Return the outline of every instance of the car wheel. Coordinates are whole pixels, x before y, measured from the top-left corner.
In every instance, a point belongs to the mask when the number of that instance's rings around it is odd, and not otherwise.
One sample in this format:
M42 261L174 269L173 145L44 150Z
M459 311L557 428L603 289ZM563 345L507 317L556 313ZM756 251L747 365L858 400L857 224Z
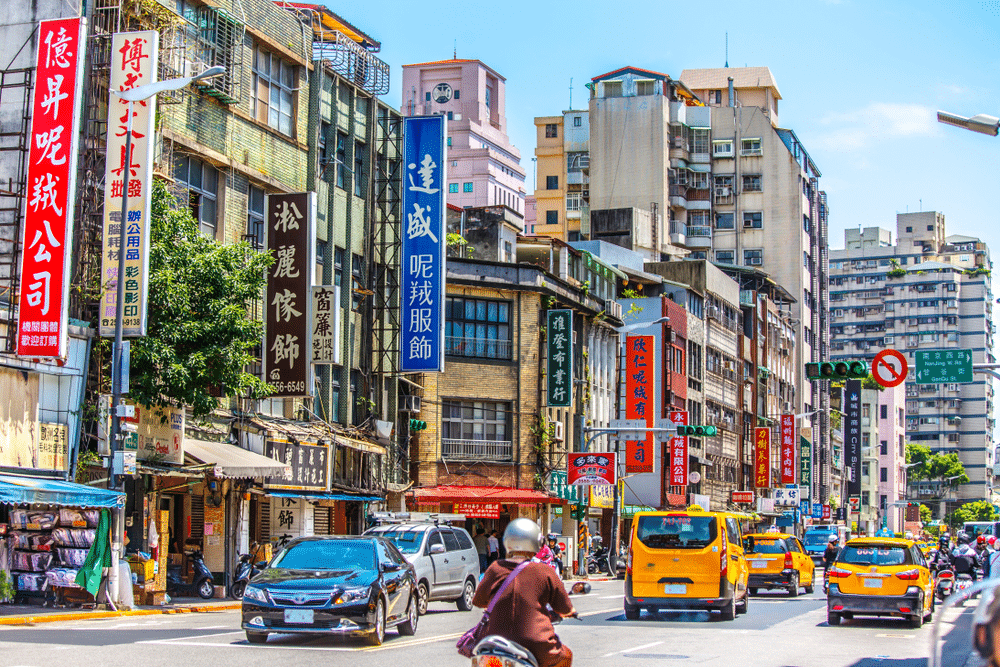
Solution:
M746 614L748 610L750 594L746 592L743 598L741 603L736 610L737 614Z
M251 644L263 644L267 642L268 633L262 633L246 631L246 635L247 641Z
M242 598L245 591L246 585L246 581L239 581L232 585L230 593L231 597L238 600Z
M799 577L797 572L792 574L791 582L788 589L788 596L793 598L798 596L799 586Z
M730 621L734 620L736 617L736 606L735 593L734 597L730 599L726 605L721 610L721 620Z
M198 586L197 591L200 597L204 599L210 599L214 597L215 589L214 583L209 579L204 579Z
M805 593L808 594L813 594L815 589L815 571L810 575L809 585L804 587Z
M475 592L475 582L471 579L466 581L462 596L457 601L458 608L462 611L470 611L474 608L472 603Z
M417 585L417 610L419 615L426 615L429 602L429 593L427 583L422 581Z
M841 621L841 614L833 612L828 612L828 626L836 626L840 625Z
M753 588L748 588L748 591L749 595L756 596L758 593L758 589L755 587L751 587Z
M926 622L930 622L933 618L934 613L936 605L935 600L932 594L930 608L925 617L924 617Z
M641 613L641 609L637 606L631 606L626 604L624 607L624 613L627 620L639 620Z
M910 628L917 629L921 628L923 623L923 612L922 607L918 613L914 614L910 617L909 624Z
M418 614L419 596L415 593L410 599L407 610L407 617L404 622L397 626L400 635L411 636L415 634L417 628L419 613Z
M374 623L374 628L369 634L367 638L369 644L375 646L379 646L383 644L385 633L385 613L382 600L379 598L376 603Z

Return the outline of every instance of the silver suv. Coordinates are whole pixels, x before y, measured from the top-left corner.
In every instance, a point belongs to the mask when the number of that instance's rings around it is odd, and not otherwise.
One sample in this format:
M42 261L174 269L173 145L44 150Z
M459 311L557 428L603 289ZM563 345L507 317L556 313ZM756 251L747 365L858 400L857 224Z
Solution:
M461 611L471 611L473 598L480 574L480 567L478 553L467 531L462 528L430 523L401 523L379 526L369 530L365 533L380 535L392 541L416 570L419 614L425 614L429 600L455 601Z

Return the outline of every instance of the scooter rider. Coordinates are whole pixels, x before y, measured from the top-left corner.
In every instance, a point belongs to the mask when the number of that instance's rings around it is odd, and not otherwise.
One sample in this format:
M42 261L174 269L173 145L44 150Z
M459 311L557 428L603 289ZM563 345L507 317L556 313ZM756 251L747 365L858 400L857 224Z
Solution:
M978 557L976 551L971 545L972 539L966 532L959 532L957 539L958 546L953 550L952 555L956 574L969 574L974 582L978 576L977 570L978 562Z
M552 624L549 608L556 614L563 617L575 616L576 612L562 582L552 567L534 561L523 568L495 603L486 631L486 635L498 635L521 645L534 655L540 667L570 667L572 663L572 651L559 640ZM502 537L508 558L496 561L487 569L476 591L472 604L482 608L487 607L508 576L525 560L531 560L543 546L542 532L533 520L520 518L509 523Z
M827 570L831 567L839 552L839 548L838 544L839 540L836 535L830 535L827 546L823 554L824 566Z

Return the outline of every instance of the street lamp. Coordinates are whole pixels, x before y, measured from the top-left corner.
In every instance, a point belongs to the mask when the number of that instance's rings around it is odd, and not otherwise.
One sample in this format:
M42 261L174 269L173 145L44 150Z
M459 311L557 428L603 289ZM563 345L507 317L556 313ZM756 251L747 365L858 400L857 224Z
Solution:
M942 111L937 111L937 118L938 122L958 127L975 132L993 136L997 136L1000 129L1000 118L995 117L984 114L978 114L969 118Z
M121 214L120 222L122 229L119 235L115 335L113 351L113 363L111 424L109 449L111 454L111 472L109 476L112 488L119 490L122 483L114 462L121 431L121 414L119 405L121 401L122 386L123 334L123 320L124 312L122 306L124 298L125 244L124 226L127 220L128 208L128 189L130 172L129 165L131 158L132 121L134 103L148 99L162 92L181 89L193 82L223 74L226 70L221 66L214 66L195 76L165 80L136 87L123 91L112 91L113 94L128 103L126 130L125 155L127 162L123 174Z

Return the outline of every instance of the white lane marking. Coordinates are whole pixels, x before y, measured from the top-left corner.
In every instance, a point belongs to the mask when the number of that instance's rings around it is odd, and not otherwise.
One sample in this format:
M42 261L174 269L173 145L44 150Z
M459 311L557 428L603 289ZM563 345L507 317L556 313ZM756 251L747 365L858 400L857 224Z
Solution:
M387 643L377 647L357 646L352 647L332 646L308 646L274 643L254 645L244 642L235 642L217 643L198 641L199 637L188 637L172 639L152 640L136 642L142 644L167 644L177 646L190 646L228 648L244 648L317 651L352 652L368 652L401 648L428 644L460 637L464 633L454 633L415 640ZM242 631L204 635L203 638L216 637L244 633ZM315 638L323 635L314 635Z
M195 635L190 637L182 637L170 639L152 640L146 640L136 643L179 643L183 640L188 639L202 639L237 634L244 634L244 630L236 630L232 631L199 636Z
M579 618L586 617L606 613L617 611L620 612L622 611L622 607L616 607L612 608L578 613Z
M645 649L654 647L660 645L664 643L663 641L659 641L651 643L634 647L620 651L615 651L600 657L605 658L611 657L618 654L625 654Z
M623 598L623 594L616 594L618 595L602 596L598 599L614 599L618 598L619 599Z

